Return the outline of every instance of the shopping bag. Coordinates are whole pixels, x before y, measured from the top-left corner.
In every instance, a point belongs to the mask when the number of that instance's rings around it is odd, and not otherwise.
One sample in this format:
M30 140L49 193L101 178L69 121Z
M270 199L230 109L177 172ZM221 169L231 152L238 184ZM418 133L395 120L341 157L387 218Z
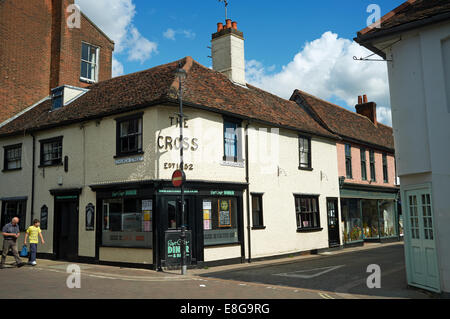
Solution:
M28 249L26 245L23 245L22 249L20 253L20 257L27 257L28 255Z

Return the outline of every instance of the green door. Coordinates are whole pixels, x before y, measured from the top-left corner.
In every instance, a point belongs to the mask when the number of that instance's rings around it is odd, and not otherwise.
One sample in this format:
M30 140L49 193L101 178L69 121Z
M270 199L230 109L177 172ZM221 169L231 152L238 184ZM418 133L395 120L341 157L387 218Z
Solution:
M427 189L414 190L406 191L407 211L407 236L405 244L408 279L408 284L435 291L440 292L439 276L435 242L434 222L432 212L431 193L428 188Z

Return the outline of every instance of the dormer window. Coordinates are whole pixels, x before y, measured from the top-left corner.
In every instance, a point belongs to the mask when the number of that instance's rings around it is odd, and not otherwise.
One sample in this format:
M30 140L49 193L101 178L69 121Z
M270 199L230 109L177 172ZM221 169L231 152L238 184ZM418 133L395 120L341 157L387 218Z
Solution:
M62 107L63 105L63 99L64 87L60 87L52 90L52 110L56 110Z
M89 82L98 82L98 72L99 48L95 46L82 42L81 70L81 75L80 79Z
M62 85L62 86L55 88L51 90L52 104L51 111L57 110L71 103L80 97L84 94L89 91L88 89L80 88L72 86L66 85Z

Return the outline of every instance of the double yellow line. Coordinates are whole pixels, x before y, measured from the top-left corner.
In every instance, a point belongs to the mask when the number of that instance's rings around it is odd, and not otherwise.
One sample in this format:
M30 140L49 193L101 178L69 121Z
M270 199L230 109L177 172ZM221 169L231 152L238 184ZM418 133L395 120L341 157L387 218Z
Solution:
M324 299L336 299L334 298L329 295L325 293L319 293L320 296Z

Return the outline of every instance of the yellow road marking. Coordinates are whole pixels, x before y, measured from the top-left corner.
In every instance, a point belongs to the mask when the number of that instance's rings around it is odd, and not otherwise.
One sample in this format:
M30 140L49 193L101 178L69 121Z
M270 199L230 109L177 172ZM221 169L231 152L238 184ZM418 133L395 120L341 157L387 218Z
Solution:
M329 295L325 293L319 293L320 296L325 299L336 299L334 298Z

